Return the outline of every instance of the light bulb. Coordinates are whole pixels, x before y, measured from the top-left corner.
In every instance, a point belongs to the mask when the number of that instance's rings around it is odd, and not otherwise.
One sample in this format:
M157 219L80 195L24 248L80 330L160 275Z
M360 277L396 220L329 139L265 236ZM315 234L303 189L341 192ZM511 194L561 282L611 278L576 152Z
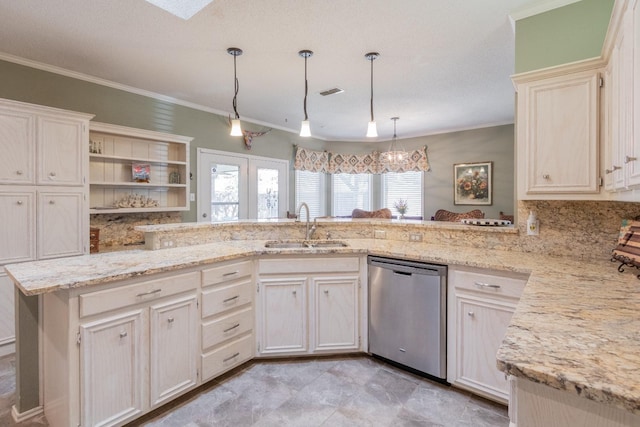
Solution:
M310 137L311 135L309 120L304 120L301 123L300 137Z
M241 127L240 120L238 119L232 119L232 126L230 134L232 136L241 136L243 135Z
M378 136L376 123L375 121L371 121L368 123L368 127L366 137L376 137Z

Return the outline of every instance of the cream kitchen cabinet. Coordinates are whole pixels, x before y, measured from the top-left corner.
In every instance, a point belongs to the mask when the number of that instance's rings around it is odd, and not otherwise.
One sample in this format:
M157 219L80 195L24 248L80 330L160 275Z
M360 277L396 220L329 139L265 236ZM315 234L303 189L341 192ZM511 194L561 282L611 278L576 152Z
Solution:
M450 266L449 271L448 294L448 347L447 380L454 385L503 403L508 402L509 386L504 374L496 368L496 354L527 280L526 275Z
M295 259L285 258L267 258L258 260L259 283L257 311L258 345L259 356L334 353L361 350L363 346L361 337L366 334L362 329L366 324L364 304L366 297L363 293L361 272L365 271L361 266L362 260L357 257L308 257Z
M36 258L36 194L33 187L0 186L0 222L0 265L37 259Z
M517 88L517 177L518 199L600 199L599 138L600 62L588 62L580 67L558 68L521 74L513 78Z
M85 186L87 167L86 157L88 152L86 141L88 136L88 121L56 114L51 116L42 115L37 118L37 181L37 185L56 185Z
M133 279L91 289L72 289L43 295L43 338L44 406L45 414L51 426L120 426L198 385L198 293L200 285L200 271L166 273L155 278Z
M206 381L254 357L254 335L253 297L255 292L254 279L254 261L233 261L224 262L202 270L201 351L201 362L202 380Z
M0 100L0 153L0 184L35 184L35 127L36 117L33 113L14 109L13 103L6 104Z
M87 238L89 225L86 214L85 190L73 187L45 187L45 190L37 190L37 221L37 251L38 259L44 259L87 254L88 244Z

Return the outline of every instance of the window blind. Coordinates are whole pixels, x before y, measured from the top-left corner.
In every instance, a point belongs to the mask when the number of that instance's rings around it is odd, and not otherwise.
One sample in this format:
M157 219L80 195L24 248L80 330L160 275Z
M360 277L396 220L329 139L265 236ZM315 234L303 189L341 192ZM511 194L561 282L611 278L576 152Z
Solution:
M408 209L404 216L409 217L423 217L423 172L408 171L410 172L398 173L391 172L382 175L382 180L383 207L389 208L392 212L394 216L398 217L399 213L394 207L394 203L400 200L405 200L408 204Z

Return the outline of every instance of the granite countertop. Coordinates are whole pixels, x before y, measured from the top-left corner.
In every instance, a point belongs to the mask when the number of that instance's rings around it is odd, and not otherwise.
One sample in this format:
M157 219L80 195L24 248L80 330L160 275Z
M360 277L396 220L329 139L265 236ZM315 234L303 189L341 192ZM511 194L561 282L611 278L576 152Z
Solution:
M492 251L490 257L483 248L452 246L377 239L350 239L348 248L280 249L265 249L264 240L230 241L155 251L137 250L8 265L7 271L25 295L33 295L65 289L110 283L119 280L216 262L260 255L337 254L367 254L404 258L451 265L459 265L527 273L530 277L497 356L497 367L506 373L627 410L640 415L640 282L632 272L618 273L617 265L607 260L581 263L571 258L555 257L512 251Z

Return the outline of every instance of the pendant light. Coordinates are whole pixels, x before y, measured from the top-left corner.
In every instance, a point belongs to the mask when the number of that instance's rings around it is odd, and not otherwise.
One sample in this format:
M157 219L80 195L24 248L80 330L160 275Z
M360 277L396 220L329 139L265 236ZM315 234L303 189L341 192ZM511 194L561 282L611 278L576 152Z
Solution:
M392 117L391 119L394 123L394 128L393 137L390 145L388 151L381 153L381 159L383 164L389 166L390 171L395 171L406 164L408 160L408 153L404 149L401 142L397 141L396 127L396 123L399 117Z
M373 106L373 62L380 54L376 52L370 52L365 54L365 58L371 62L371 71L370 75L371 79L371 83L370 88L371 88L370 107L370 120L368 124L367 132L366 137L377 137L378 135L377 130L376 123L374 119Z
M310 137L311 135L310 127L308 118L307 109L308 81L307 83L307 59L313 55L313 52L309 50L302 50L297 53L304 58L305 68L305 91L303 107L304 109L304 119L301 123L301 127L300 134L301 137Z
M242 136L243 134L241 127L239 114L237 110L237 97L239 89L239 83L237 78L236 69L236 57L242 55L243 51L241 49L233 47L227 49L228 53L233 56L234 60L234 86L233 109L235 114L235 118L231 120L232 126L230 134L232 136Z

